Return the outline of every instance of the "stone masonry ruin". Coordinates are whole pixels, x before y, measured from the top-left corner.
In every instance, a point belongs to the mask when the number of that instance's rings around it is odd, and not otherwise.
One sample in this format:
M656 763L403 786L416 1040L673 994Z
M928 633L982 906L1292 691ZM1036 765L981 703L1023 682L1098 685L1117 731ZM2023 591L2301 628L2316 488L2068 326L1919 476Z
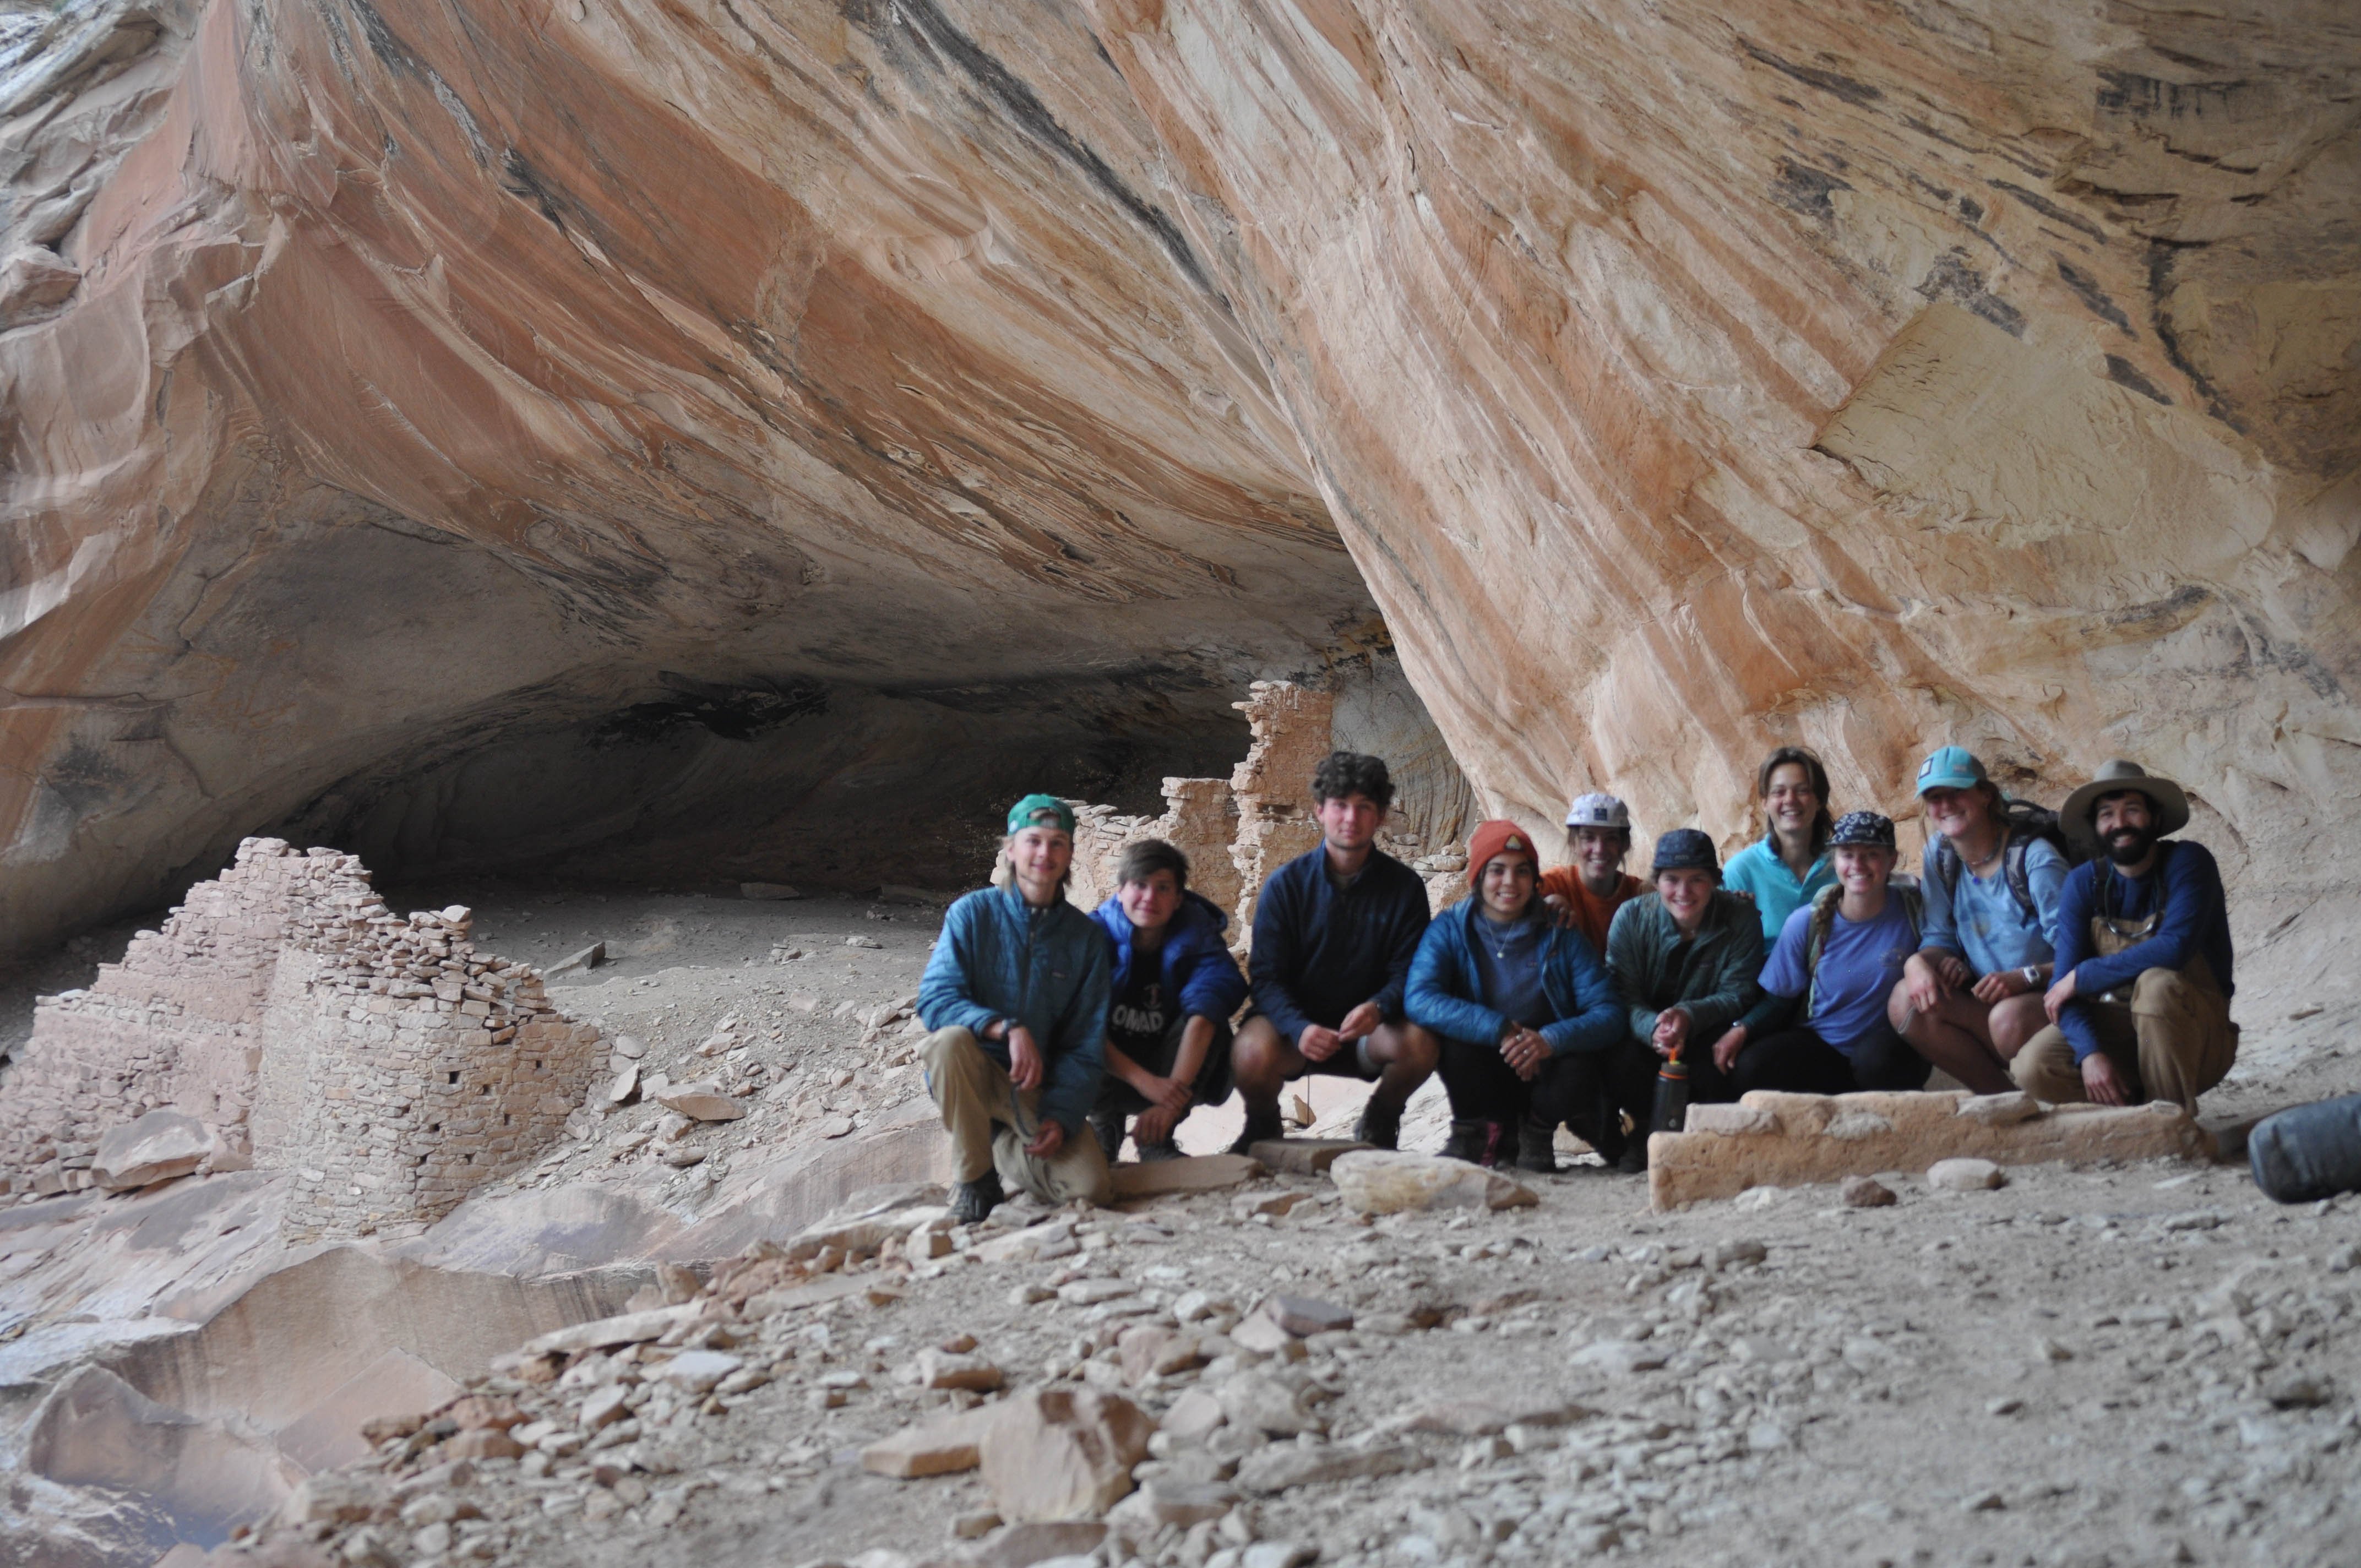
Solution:
M1266 879L1281 865L1322 843L1310 785L1319 762L1337 745L1334 694L1281 680L1252 683L1247 699L1232 705L1247 716L1252 738L1248 751L1229 778L1166 778L1161 784L1168 808L1160 817L1118 815L1112 806L1076 802L1075 851L1069 899L1085 909L1093 908L1116 891L1116 871L1124 848L1142 839L1163 839L1189 857L1191 888L1233 916L1231 941L1243 948L1251 932L1256 894ZM1429 837L1455 839L1464 826L1455 815L1444 821L1398 816L1379 834L1380 846L1411 864L1428 883L1431 900L1438 911L1464 894L1465 857L1451 841L1429 850Z
M0 1094L0 1191L35 1197L85 1189L100 1135L157 1108L177 1109L214 1126L232 1154L298 1177L283 1226L291 1241L412 1233L448 1212L478 1185L525 1166L559 1134L603 1062L599 1031L556 1010L533 969L475 950L465 908L398 916L388 909L356 856L258 838L245 840L221 878L196 885L159 931L140 931L118 964L102 966L91 988L39 1000L33 1034Z

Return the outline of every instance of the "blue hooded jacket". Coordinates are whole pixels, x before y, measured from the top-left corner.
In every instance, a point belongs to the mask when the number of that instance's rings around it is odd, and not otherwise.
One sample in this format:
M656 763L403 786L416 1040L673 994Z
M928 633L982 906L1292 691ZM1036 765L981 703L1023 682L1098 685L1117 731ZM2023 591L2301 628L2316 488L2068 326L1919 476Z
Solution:
M1110 947L1104 928L1064 899L1042 911L1032 911L1018 892L987 887L961 897L949 911L920 983L917 1014L929 1030L961 1026L975 1034L979 1047L1005 1068L1009 1060L1006 1041L984 1038L983 1029L1004 1017L1027 1027L1045 1059L1039 1112L1077 1135L1099 1092L1104 1062L1104 1036L1110 1003Z
M1476 959L1473 922L1482 917L1477 900L1471 898L1434 917L1419 946L1408 983L1406 1009L1411 1021L1451 1040L1496 1047L1510 1019L1481 1003L1481 973ZM1551 927L1544 938L1541 957L1543 986L1554 1020L1537 1030L1555 1055L1604 1050L1623 1037L1626 1018L1606 970L1580 930Z
M1160 952L1160 976L1166 996L1177 997L1182 1013L1226 1024L1246 997L1247 983L1223 940L1230 917L1211 901L1192 892L1187 892L1167 928ZM1116 898L1110 897L1093 912L1114 944L1109 993L1119 997L1130 978L1135 929Z

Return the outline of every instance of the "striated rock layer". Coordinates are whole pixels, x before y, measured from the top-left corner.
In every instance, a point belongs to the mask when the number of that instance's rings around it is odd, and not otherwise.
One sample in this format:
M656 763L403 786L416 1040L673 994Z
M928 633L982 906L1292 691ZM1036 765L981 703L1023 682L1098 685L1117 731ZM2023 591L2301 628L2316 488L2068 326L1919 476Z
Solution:
M1618 789L1646 830L1696 819L1735 844L1752 761L1775 740L1818 746L1847 804L1905 804L1910 759L1932 737L1976 745L2011 785L2052 796L2103 755L2128 751L2188 781L2257 933L2301 972L2334 943L2314 900L2349 880L2361 445L2361 28L2328 0L2194 12L2137 6L1166 3L646 5L93 0L0 33L0 160L12 195L1 272L0 940L14 944L156 892L255 825L281 820L394 864L548 851L682 827L742 842L772 817L712 822L712 803L749 798L819 828L928 778L996 789L1010 770L1098 772L1052 787L1106 800L1106 780L1215 773L1238 739L1225 705L1247 679L1384 657L1386 637L1486 805L1539 824L1577 786Z

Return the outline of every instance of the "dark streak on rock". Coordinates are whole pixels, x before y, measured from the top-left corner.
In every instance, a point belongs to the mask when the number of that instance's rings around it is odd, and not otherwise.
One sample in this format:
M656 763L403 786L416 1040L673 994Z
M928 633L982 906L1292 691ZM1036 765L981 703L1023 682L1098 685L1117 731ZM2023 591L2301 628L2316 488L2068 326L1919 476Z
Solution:
M532 203L544 218L564 233L566 224L551 193L528 161L519 150L512 147L506 149L502 164L502 184L509 192Z
M1097 188L1149 231L1189 281L1204 293L1226 304L1170 215L1132 191L1095 150L1066 130L1035 93L1009 69L957 28L932 0L895 0L889 15L911 24L928 46L986 92L1024 132L1080 170ZM846 7L847 19L873 27L880 8L864 2Z
M2149 398L2161 405L2171 406L2172 399L2140 372L2138 368L2121 356L2110 354L2103 356L2109 379Z
M1955 248L1938 258L1916 291L1927 300L1949 299L2015 337L2023 337L2025 323L2021 313L1989 291L1984 276L1971 266L1964 250Z
M1993 188L2013 195L2038 213L2104 243L2107 237L2103 228L2092 221L2026 188L2006 181L1994 180L1989 182Z
M1854 189L1848 182L1832 174L1785 159L1780 161L1779 173L1769 192L1778 203L1821 222L1833 222L1835 215L1829 195L1832 191Z
M1878 88L1835 72L1817 68L1797 65L1742 38L1739 44L1748 56L1792 79L1828 93L1855 105L1865 105L1881 100L1883 93Z
M2053 253L2059 277L2094 314L2116 326L2128 336L2136 337L2136 333L2126 314L2104 291L2096 279Z
M2202 244L2182 244L2158 239L2151 242L2148 254L2148 288L2150 296L2151 324L2169 362L2183 374L2204 401L2208 413L2243 434L2247 433L2244 422L2235 415L2211 382L2189 358L2180 343L2166 304L2172 289L2172 275L2180 249L2202 248Z
M2268 100L2269 89L2244 80L2180 83L2121 70L2103 70L2098 73L2103 83L2094 100L2099 109L2143 118L2191 119L2213 117L2245 119L2253 117L2259 108L2244 102L2259 94Z

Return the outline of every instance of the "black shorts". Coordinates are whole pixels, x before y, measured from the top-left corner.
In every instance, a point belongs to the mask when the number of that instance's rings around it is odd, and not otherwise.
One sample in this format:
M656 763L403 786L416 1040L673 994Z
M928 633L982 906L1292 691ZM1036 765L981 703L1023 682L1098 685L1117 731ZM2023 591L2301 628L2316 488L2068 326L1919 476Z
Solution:
M1308 1075L1323 1075L1350 1078L1362 1081L1374 1081L1382 1076L1383 1068L1368 1061L1365 1049L1366 1038L1341 1046L1339 1050L1323 1061L1305 1060L1302 1069L1289 1075L1289 1081ZM1265 1016L1258 1009L1250 1008L1244 1022ZM1389 1019L1381 1027L1393 1025L1396 1021Z
M1231 1058L1232 1031L1225 1022L1215 1020L1214 1037L1191 1090L1195 1102L1202 1105L1218 1104L1228 1098L1233 1089ZM1176 1058L1191 1014L1183 1014L1168 1026L1157 1044L1136 1048L1109 1037L1107 1044L1152 1073L1166 1077ZM1148 1102L1128 1083L1110 1070L1104 1075L1096 1109L1132 1115L1148 1109Z

